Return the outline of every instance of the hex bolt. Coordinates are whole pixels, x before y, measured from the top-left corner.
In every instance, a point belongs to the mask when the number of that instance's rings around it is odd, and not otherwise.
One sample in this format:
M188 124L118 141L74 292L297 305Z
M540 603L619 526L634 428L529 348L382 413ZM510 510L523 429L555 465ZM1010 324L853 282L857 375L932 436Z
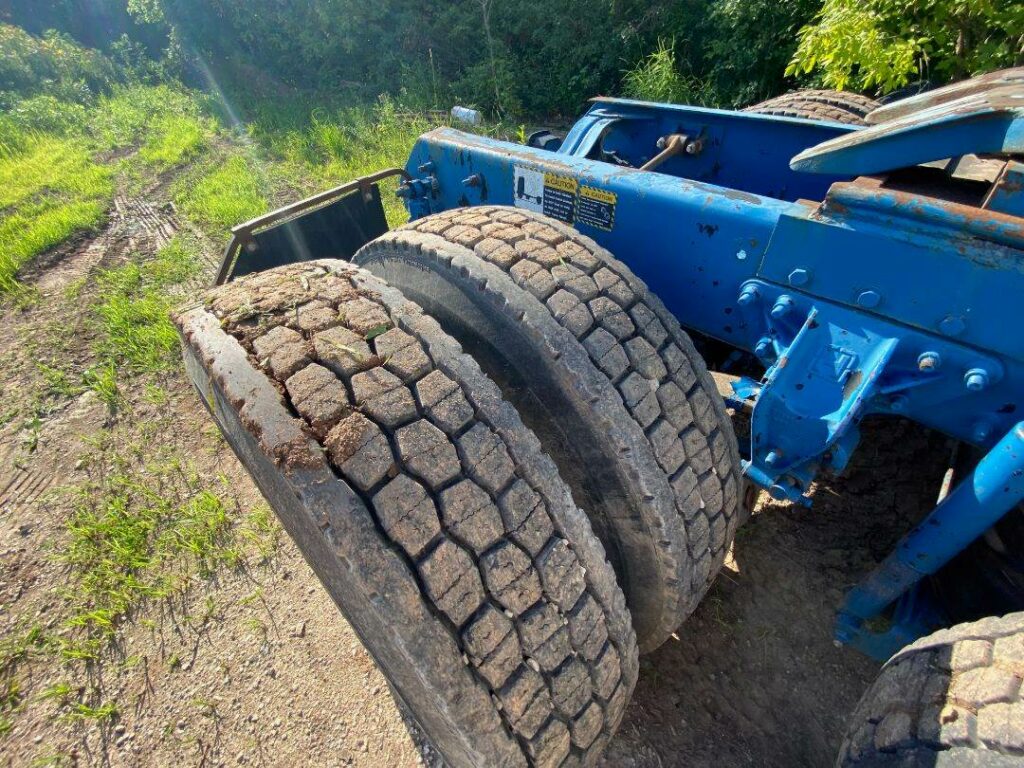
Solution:
M857 299L857 304L864 308L873 308L877 307L881 300L881 296L876 292L872 290L868 290L860 293Z
M397 197L402 198L410 198L412 195L412 189L409 184L403 183L398 186L395 193Z
M926 351L919 356L917 362L919 371L924 372L932 372L938 370L941 365L941 357L939 353L934 351Z
M969 391L976 392L982 391L989 385L989 374L985 369L979 368L974 368L967 371L964 377L964 382L965 386Z
M473 174L463 179L462 183L466 186L473 187L479 186L481 182L481 174Z
M756 302L760 296L757 286L753 285L747 285L742 290L737 300L737 303L742 306L747 306Z
M428 161L418 166L418 172L422 174L431 174L435 171L435 166L432 161Z
M770 311L771 318L780 319L786 316L794 306L793 299L787 295L783 294L776 301Z
M781 454L777 451L773 449L768 452L765 457L764 462L766 466L773 467L777 465L781 459Z
M767 337L763 337L758 342L755 348L755 353L759 358L768 359L774 357L774 349L771 338Z
M810 279L810 272L805 269L799 268L793 270L789 275L789 281L791 285L798 286L806 285Z

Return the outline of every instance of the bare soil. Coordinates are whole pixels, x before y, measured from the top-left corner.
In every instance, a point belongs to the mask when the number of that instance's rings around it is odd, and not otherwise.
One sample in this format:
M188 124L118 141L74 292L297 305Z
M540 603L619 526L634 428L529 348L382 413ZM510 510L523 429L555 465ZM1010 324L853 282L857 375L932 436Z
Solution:
M196 581L182 598L153 605L122 627L116 648L86 672L41 658L25 665L23 704L9 733L0 738L0 766L28 766L62 755L65 764L126 766L203 765L412 766L437 759L417 748L378 670L284 533L272 558ZM812 510L760 499L754 516L738 534L731 560L695 614L665 646L641 660L641 679L625 721L604 759L608 766L824 766L833 762L847 716L876 673L879 665L832 642L832 619L843 592L885 555L897 536L930 508L944 468L945 440L898 420L865 425L863 447L844 476L819 483ZM263 500L210 422L182 373L173 372L158 382L170 396L158 405L133 392L128 407L114 415L91 393L53 402L38 426L27 431L19 418L0 429L0 630L7 639L33 622L52 629L69 578L56 560L71 500L66 489L104 470L95 458L97 434L129 444L155 442L178 449L209 486L229 489L230 502L245 511ZM41 299L28 309L6 308L0 318L0 371L6 407L26 400L40 386L33 362L41 344L80 366L88 365L91 334L86 308L96 270L158 247L179 225L171 209L156 203L121 200L105 230L74 245L31 277ZM100 723L56 717L57 705L38 696L46 687L74 676L74 685L93 686L120 708L118 717ZM736 416L737 430L746 430L745 418Z

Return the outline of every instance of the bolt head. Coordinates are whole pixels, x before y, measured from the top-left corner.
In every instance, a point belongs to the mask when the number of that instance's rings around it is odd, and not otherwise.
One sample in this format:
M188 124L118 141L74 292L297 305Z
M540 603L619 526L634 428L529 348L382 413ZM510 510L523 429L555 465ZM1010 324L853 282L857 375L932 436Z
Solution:
M968 370L964 377L964 383L967 390L974 392L979 392L984 390L989 384L989 375L986 370L979 368Z
M767 337L764 337L759 340L755 348L755 353L759 358L766 359L770 358L774 356L774 348L771 339Z
M779 297L771 309L770 314L774 319L780 319L788 314L793 305L793 300L789 297L784 295Z
M770 450L766 455L764 461L766 465L771 467L777 465L781 459L781 455L778 451L774 450Z
M798 268L793 270L789 275L789 281L791 285L798 286L806 285L810 279L810 272L805 269Z
M881 296L876 292L872 290L867 290L860 293L857 299L857 304L862 307L867 308L874 308L878 306L881 300Z
M737 300L738 304L745 306L752 304L759 298L759 292L756 287L757 286L749 285L744 287Z
M958 336L965 330L966 326L964 319L959 316L949 315L941 321L939 327L941 332L950 336Z
M941 365L941 357L938 352L926 351L919 356L918 361L918 369L922 372L931 372L939 369Z

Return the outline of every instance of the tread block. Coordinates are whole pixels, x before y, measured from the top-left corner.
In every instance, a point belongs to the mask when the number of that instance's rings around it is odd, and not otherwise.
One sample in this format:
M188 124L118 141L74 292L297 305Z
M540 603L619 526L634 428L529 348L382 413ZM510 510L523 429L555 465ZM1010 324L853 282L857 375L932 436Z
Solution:
M567 717L572 717L579 713L586 704L591 700L592 690L591 679L586 666L578 659L572 658L552 676L551 682L552 700L557 710Z
M553 534L553 526L545 506L539 495L523 480L517 479L500 498L498 504L504 523L512 538L532 555L537 555Z
M355 374L376 365L377 361L369 346L360 336L345 328L337 326L313 335L312 343L315 355L322 364L347 381Z
M510 676L522 662L522 651L512 623L504 614L489 605L485 605L482 612L462 633L466 649L474 666L493 688L497 689L504 685Z
M353 376L351 382L356 405L376 421L389 428L393 428L415 417L417 413L416 406L411 394L403 385L400 379L388 370L378 366Z
M583 568L565 540L557 537L538 558L537 562L545 592L564 610L569 610L576 602L586 587Z
M478 423L458 439L458 446L464 458L470 476L491 493L496 493L506 486L513 476L514 465L504 444L497 435L482 423Z
M450 435L460 430L473 418L474 412L472 407L466 399L458 385L441 371L434 370L415 384L416 397L426 416L434 423Z
M517 674L498 695L510 722L528 739L533 738L552 712L551 700L541 675L529 667L521 665Z
M320 365L312 363L286 379L285 386L292 403L301 416L308 422L313 431L318 437L323 438L335 424L350 413L348 393L345 387L330 370Z
M449 539L443 539L441 543L423 559L418 568L429 596L436 606L458 627L476 612L484 598L483 586L476 568L469 554Z
M433 501L421 485L406 475L399 475L382 488L372 499L373 506L384 530L413 558L418 557L425 548L441 531L436 509Z
M422 347L412 336L397 328L393 328L373 340L376 353L385 368L399 377L403 382L412 380L426 374L432 367L431 361Z
M591 702L577 717L572 720L569 726L573 744L581 749L585 749L593 743L599 734L604 723L604 714L600 706L595 702Z
M440 496L440 508L447 528L478 553L484 552L498 541L504 534L503 522L497 507L486 492L478 485L470 479L465 479L443 491Z
M365 337L372 331L376 331L382 327L391 327L391 320L386 311L379 304L364 297L360 297L351 301L346 302L339 306L339 316L342 323L352 331Z
M352 413L337 424L327 435L325 444L332 462L346 478L355 484L361 490L365 491L376 485L385 477L395 472L395 461L387 439L379 427L360 413Z
M490 592L498 602L514 614L518 615L523 613L541 598L541 585L536 571L527 555L511 542L505 541L483 555L480 560L480 565Z
M609 638L608 632L602 609L589 594L584 594L568 617L569 631L573 646L588 660L593 661L598 657Z
M571 749L571 737L567 726L559 720L552 720L538 735L527 744L527 748L537 768L555 768L561 765L568 755Z
M521 617L521 637L526 652L536 660L542 669L549 672L557 669L572 652L569 635L564 619L549 602L535 607Z
M459 475L461 471L461 464L454 446L443 432L428 421L422 419L397 430L396 439L400 456L405 465L432 488L436 490Z

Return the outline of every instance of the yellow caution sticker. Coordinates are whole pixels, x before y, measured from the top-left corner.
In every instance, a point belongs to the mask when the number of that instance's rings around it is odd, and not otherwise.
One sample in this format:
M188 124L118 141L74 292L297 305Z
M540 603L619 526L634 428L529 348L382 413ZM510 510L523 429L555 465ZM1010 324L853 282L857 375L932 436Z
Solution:
M579 187L576 215L576 221L609 232L614 226L617 197L616 193L598 188L585 185Z

